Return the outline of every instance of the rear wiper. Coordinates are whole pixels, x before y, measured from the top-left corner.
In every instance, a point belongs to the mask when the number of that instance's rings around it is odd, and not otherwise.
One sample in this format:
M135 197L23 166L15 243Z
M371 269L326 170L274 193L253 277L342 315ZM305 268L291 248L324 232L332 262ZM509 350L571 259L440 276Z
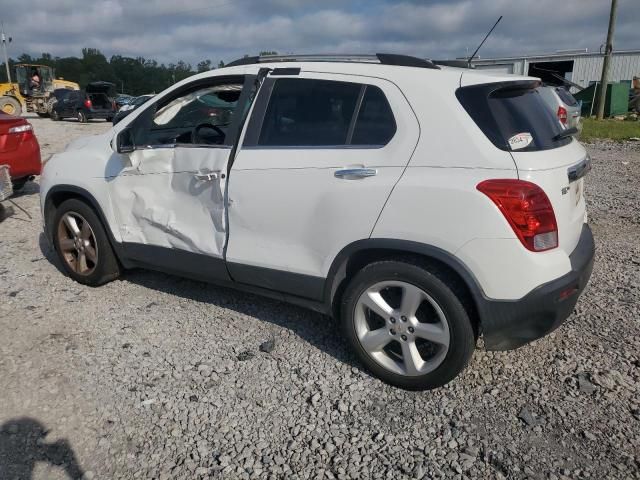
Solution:
M571 127L561 132L553 137L554 142L562 139L576 134L580 132L579 131L576 127Z

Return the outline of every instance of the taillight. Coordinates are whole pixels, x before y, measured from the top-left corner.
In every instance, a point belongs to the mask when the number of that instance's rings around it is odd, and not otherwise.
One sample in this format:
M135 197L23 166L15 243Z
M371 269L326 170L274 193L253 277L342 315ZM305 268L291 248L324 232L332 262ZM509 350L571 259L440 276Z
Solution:
M560 106L559 105L557 112L557 116L560 122L564 125L568 124L567 123L568 116L567 111L564 107Z
M92 108L92 103L90 99L86 99L84 102L84 105L88 108Z
M552 205L544 191L538 186L530 182L514 179L496 179L484 181L477 185L477 189L486 195L496 204L507 220L520 240L527 249L538 252L558 247L558 228Z
M18 126L14 127L11 127L8 131L8 133L12 133L14 134L32 132L33 128L31 124L25 124L23 125Z

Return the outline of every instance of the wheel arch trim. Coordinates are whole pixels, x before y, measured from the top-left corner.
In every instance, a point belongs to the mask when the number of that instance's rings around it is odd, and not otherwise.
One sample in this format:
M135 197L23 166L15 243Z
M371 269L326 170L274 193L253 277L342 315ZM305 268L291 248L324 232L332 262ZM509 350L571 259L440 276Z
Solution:
M383 238L371 238L357 241L348 245L339 252L329 269L324 290L324 301L331 309L338 289L347 276L347 266L354 256L369 252L382 251L399 254L414 254L433 259L449 267L463 280L470 292L482 319L483 315L483 306L487 298L476 277L466 265L452 254L440 248L427 244L406 240Z
M52 232L50 227L47 223L47 213L53 202L53 197L59 194L70 194L70 198L80 198L88 203L94 210L103 226L109 241L119 261L122 262L124 257L121 245L115 238L102 208L99 203L91 193L85 189L74 185L63 184L59 184L52 187L48 190L45 198L43 214L43 220L45 235L52 246L53 244L53 239L51 235Z

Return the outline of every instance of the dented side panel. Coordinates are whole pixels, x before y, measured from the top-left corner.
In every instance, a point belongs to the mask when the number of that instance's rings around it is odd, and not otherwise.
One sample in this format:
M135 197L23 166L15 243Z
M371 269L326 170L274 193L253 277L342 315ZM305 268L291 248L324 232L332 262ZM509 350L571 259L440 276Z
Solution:
M110 179L111 195L118 219L122 241L169 248L174 248L221 258L226 235L224 200L226 181L219 172L225 172L230 151L229 147L175 147L146 148L131 153L132 166ZM210 178L202 180L209 173Z

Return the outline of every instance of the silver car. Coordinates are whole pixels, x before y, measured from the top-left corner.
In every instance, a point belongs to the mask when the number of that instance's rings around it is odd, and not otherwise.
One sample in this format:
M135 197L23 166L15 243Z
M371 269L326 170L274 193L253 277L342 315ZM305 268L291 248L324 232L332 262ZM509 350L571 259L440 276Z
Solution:
M544 100L557 116L559 121L567 128L575 127L581 129L581 105L565 87L546 85L537 89Z

